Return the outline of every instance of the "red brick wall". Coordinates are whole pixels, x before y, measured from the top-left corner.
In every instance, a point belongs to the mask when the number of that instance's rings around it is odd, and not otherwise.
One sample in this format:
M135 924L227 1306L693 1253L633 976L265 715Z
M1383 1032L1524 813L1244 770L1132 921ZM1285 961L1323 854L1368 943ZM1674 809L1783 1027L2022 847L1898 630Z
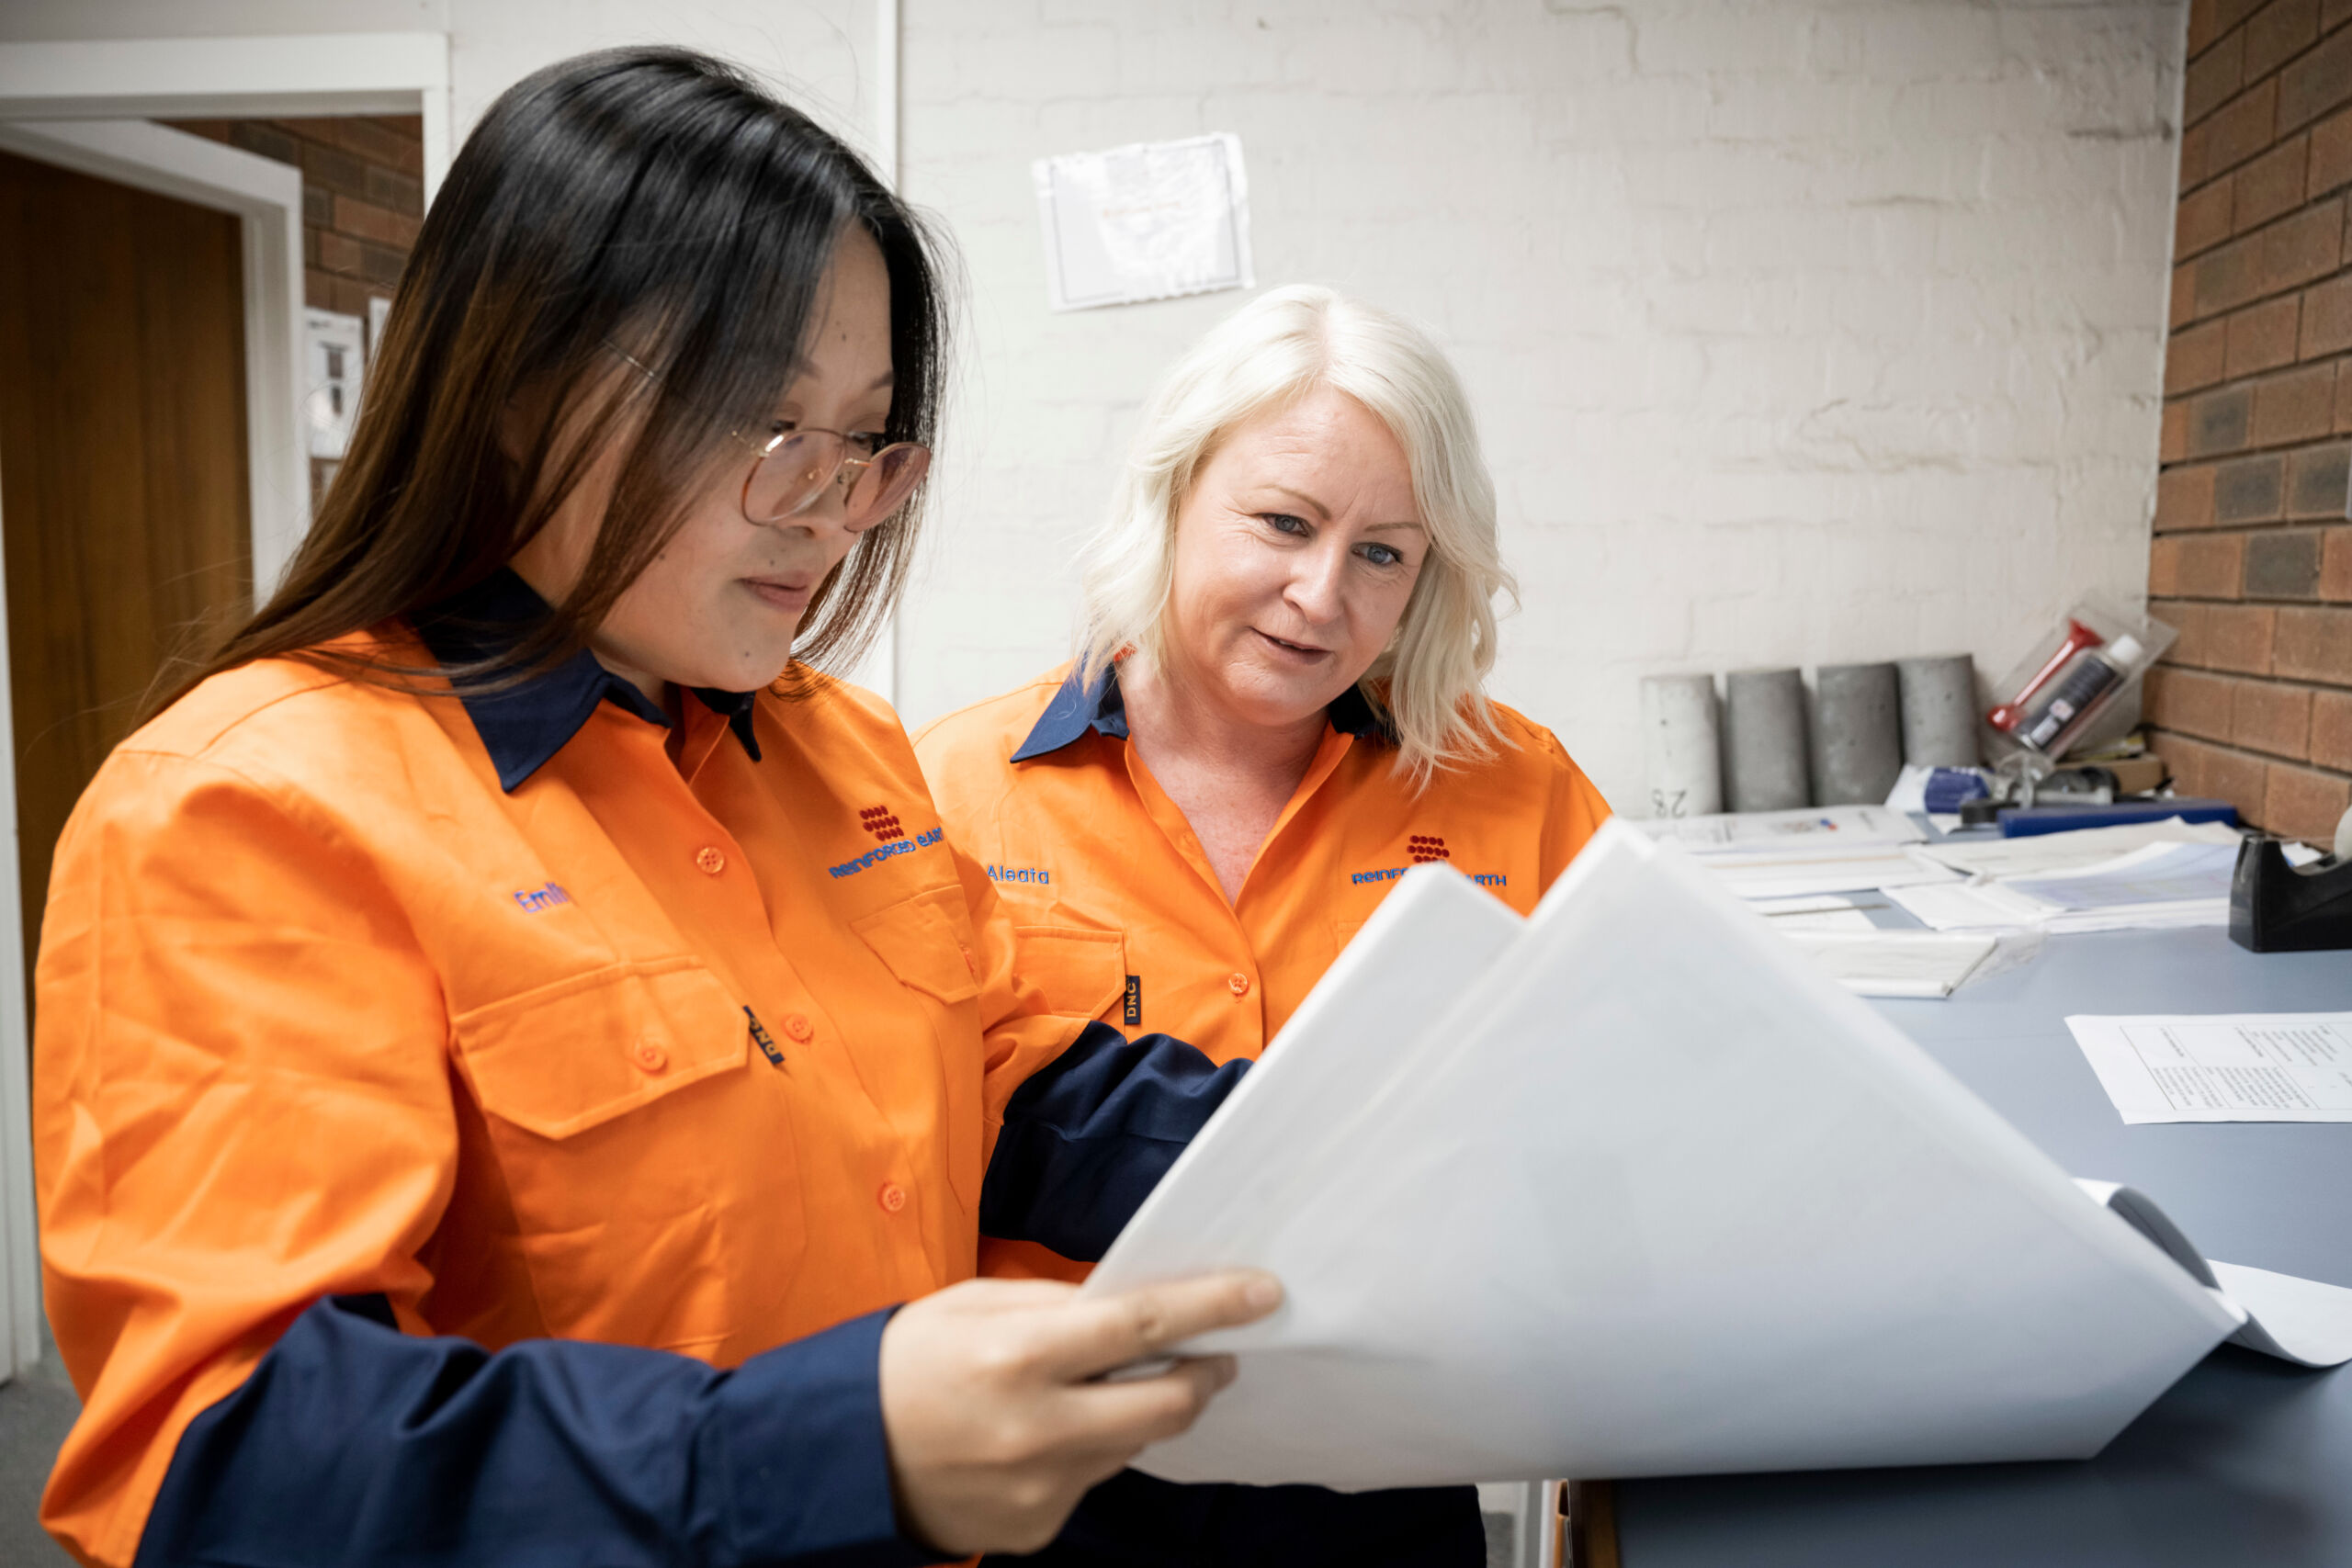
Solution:
M422 122L419 116L259 120L188 120L165 122L174 128L298 167L302 171L306 306L347 313L368 320L369 299L390 296L420 228L424 208ZM338 464L315 457L310 465L314 506Z
M2326 841L2352 795L2352 0L2192 0L2158 492L2150 571L2151 612L2181 630L2178 644L2148 681L2148 717L2182 792L2231 799L2248 821L2286 836Z
M417 233L424 209L422 124L418 116L265 120L198 120L168 122L175 128L302 169L307 306L366 317L369 296L390 296Z

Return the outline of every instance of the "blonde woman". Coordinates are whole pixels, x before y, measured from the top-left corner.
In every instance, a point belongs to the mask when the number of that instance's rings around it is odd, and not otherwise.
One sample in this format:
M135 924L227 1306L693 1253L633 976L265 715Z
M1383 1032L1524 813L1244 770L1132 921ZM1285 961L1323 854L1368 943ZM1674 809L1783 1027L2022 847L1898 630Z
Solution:
M1524 914L1607 817L1609 808L1551 733L1487 696L1498 599L1513 589L1498 547L1493 492L1462 385L1440 349L1411 323L1322 288L1289 288L1259 298L1213 331L1174 369L1148 410L1114 510L1084 555L1085 611L1078 659L1029 683L935 722L916 741L950 839L988 867L1015 926L1018 964L1057 1010L1193 1040L1219 1063L1257 1057L1404 869L1444 860ZM1129 1472L1093 1491L1043 1562L1475 1563L1485 1560L1470 1488L1342 1495L1312 1488L1179 1487ZM1080 1279L1086 1262L1055 1254L981 1215L983 1271Z

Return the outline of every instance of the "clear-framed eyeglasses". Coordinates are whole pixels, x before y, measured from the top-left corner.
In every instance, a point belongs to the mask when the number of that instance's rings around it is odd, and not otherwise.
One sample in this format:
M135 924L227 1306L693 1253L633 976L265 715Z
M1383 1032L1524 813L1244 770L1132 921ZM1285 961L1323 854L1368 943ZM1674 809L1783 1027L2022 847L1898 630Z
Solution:
M903 505L927 471L933 454L920 443L903 442L875 446L875 437L811 427L775 432L762 439L739 433L734 436L756 456L741 491L740 504L746 520L763 525L780 522L813 506L835 481L846 481L843 526L853 532L874 526ZM653 383L660 375L616 344L607 342L605 347Z
M741 438L758 455L742 485L741 502L745 519L761 525L783 521L809 508L837 481L846 484L842 526L856 532L885 520L903 505L928 469L932 455L926 447L909 441L874 446L874 437L814 428L799 428L776 433L763 440Z

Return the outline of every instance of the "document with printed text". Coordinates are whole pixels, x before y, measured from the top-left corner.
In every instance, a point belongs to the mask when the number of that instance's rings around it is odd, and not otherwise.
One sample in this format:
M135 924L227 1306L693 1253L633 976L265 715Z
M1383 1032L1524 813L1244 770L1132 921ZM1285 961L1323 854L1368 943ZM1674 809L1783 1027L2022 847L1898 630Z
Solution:
M2094 1017L2075 1015L2065 1021L2126 1124L2206 1122L2352 1122L2352 1013Z

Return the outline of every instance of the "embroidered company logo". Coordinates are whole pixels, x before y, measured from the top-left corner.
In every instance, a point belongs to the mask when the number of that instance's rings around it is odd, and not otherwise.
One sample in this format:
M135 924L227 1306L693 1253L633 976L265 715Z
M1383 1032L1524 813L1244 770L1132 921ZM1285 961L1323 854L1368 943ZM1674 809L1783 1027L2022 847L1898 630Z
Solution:
M1349 873L1351 885L1378 884L1398 879L1413 865L1435 863L1451 863L1451 852L1443 837L1432 834L1411 834L1406 841L1409 864ZM1507 886L1507 875L1499 873L1469 874L1472 881L1480 886L1494 887Z
M537 914L557 906L569 904L572 901L567 892L558 885L550 882L538 888L516 890L510 896L526 913Z
M944 830L936 825L909 838L898 816L885 806L862 808L858 813L860 825L879 841L876 847L853 859L829 868L831 876L837 878L856 874L875 863L942 842Z

